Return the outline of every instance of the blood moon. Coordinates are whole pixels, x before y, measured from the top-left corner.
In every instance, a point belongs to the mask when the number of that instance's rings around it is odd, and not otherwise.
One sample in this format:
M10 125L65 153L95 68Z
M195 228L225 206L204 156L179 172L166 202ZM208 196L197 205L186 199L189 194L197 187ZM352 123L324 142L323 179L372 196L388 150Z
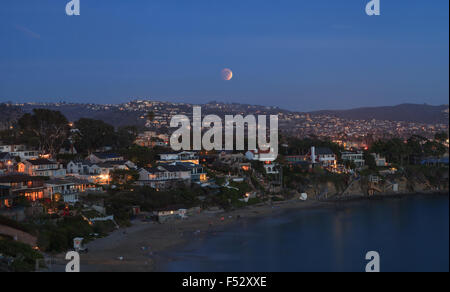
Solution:
M233 77L233 73L231 69L226 68L221 71L221 73L222 79L226 81L230 81Z

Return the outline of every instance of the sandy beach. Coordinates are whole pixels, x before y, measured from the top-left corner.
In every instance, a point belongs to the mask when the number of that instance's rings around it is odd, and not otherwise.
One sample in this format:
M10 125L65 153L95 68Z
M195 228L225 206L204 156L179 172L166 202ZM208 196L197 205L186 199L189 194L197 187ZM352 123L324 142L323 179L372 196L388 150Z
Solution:
M172 260L171 251L182 249L187 244L196 240L201 240L208 236L212 236L228 227L246 220L271 217L290 210L301 210L317 208L335 208L343 204L347 204L354 200L385 199L404 197L412 194L393 194L373 197L354 197L349 200L326 202L312 200L306 201L294 200L279 202L269 205L262 204L250 206L245 208L228 212L213 213L203 212L183 220L179 220L162 224L154 222L133 221L131 227L119 229L104 238L98 239L86 245L90 252L86 254L81 254L81 272L156 272L160 270L162 265ZM63 261L63 255L59 255L58 259ZM57 269L63 269L60 265Z
M211 236L229 226L244 220L273 216L289 209L298 209L333 207L335 203L312 201L286 201L277 203L271 206L267 205L256 205L234 211L211 214L204 212L186 219L161 224L153 222L133 221L131 227L119 229L108 236L91 242L85 246L89 249L89 253L81 255L81 271L86 272L152 272L157 271L162 263L171 260L169 251L177 249L194 240L201 240L207 235Z

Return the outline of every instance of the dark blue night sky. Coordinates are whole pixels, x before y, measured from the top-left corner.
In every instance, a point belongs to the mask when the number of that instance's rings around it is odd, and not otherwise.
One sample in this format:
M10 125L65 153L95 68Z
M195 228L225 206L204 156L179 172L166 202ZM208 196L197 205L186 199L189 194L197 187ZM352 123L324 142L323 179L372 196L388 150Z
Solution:
M135 98L151 98L159 100L200 103L213 100L278 106L289 109L307 110L400 104L405 102L437 104L448 103L449 89L449 0L381 0L381 16L366 16L364 8L368 0L126 0L81 0L81 16L65 16L65 6L68 0L2 0L0 6L0 101L61 101L108 103L119 103ZM231 81L220 80L222 68L231 68L235 75Z

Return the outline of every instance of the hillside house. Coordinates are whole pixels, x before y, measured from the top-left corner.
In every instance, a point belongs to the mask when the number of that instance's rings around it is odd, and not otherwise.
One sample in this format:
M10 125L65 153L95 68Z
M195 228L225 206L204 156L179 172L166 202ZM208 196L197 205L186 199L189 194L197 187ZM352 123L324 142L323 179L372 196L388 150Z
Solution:
M375 160L376 166L380 167L384 167L390 165L387 162L386 158L380 155L381 154L372 153L371 155L373 156Z
M10 197L13 199L19 197L24 197L30 201L34 202L44 198L45 192L44 179L40 177L32 176L24 174L19 174L11 174L0 176L0 186L5 187L10 189Z
M192 163L184 162L178 162L170 165L181 166L191 171L191 182L195 183L199 183L206 182L207 180L207 174L206 170L203 166Z
M138 185L145 186L149 186L156 189L163 189L168 187L176 183L182 182L188 185L191 183L192 174L191 170L183 166L170 165L161 165L157 167L153 168L143 168L139 170L139 179L137 182Z
M89 181L72 178L68 177L63 179L53 179L45 182L46 191L45 196L53 200L59 196L59 199L66 203L75 203L79 201L79 194L89 190L94 187Z
M199 164L199 157L197 153L193 152L188 152L184 151L186 152L180 152L160 154L160 159L158 162L159 164L174 163L190 163Z
M104 153L99 152L91 154L88 158L88 160L93 163L101 163L114 162L123 161L124 159L124 157L118 154L112 153Z
M11 171L13 170L15 162L14 158L8 153L6 152L0 152L0 171L6 172Z
M88 160L78 160L74 161L70 161L67 166L67 173L72 176L79 177L77 178L88 180L95 183L102 184L110 184L110 175L112 171L117 170L125 170L136 169L136 165L135 165L130 161L120 160L101 163L93 163Z
M263 161L261 162L270 161L274 161L274 157L276 157L275 153L273 153L272 154L271 149L265 150L261 150L257 149L255 150L251 150L246 152L245 156L248 160L253 161Z
M224 164L231 166L235 164L238 164L243 162L245 158L246 158L244 154L240 153L234 153L230 151L223 151L219 153L218 157L218 161L219 161Z
M279 174L279 170L278 164L274 163L267 163L263 165L266 172L266 174L272 175L276 175Z
M362 151L357 151L359 152L343 152L342 155L342 160L345 161L349 161L353 162L356 166L358 168L363 168L365 165L364 155Z
M66 174L66 170L58 162L46 159L37 159L35 160L26 160L18 164L18 172L27 174L31 176L37 176L58 177L64 177Z
M9 186L0 185L0 209L12 207L12 201L13 197L12 196L11 187Z
M30 159L38 159L40 152L34 149L31 149L25 145L0 145L0 152L4 152L9 153L11 157L19 157L22 161Z
M317 147L317 148L313 146L308 154L310 160L313 165L319 165L326 168L329 167L336 167L337 165L337 159L336 155L331 149L324 147Z
M291 156L286 156L284 157L285 161L289 164L295 164L301 162L307 161L308 159L308 157L304 155L289 155Z

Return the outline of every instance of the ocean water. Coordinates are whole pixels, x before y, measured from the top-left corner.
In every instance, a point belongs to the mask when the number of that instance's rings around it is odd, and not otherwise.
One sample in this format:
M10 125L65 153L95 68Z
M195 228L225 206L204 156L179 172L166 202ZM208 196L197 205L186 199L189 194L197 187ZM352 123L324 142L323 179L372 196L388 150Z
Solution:
M368 261L364 258L368 251L377 251L380 255L380 267L382 272L414 272L449 271L449 196L412 196L403 198L365 201L340 204L334 208L291 211L274 217L241 222L225 231L190 244L180 251L170 255L176 260L168 262L163 268L164 271L184 272L358 272L364 272Z

